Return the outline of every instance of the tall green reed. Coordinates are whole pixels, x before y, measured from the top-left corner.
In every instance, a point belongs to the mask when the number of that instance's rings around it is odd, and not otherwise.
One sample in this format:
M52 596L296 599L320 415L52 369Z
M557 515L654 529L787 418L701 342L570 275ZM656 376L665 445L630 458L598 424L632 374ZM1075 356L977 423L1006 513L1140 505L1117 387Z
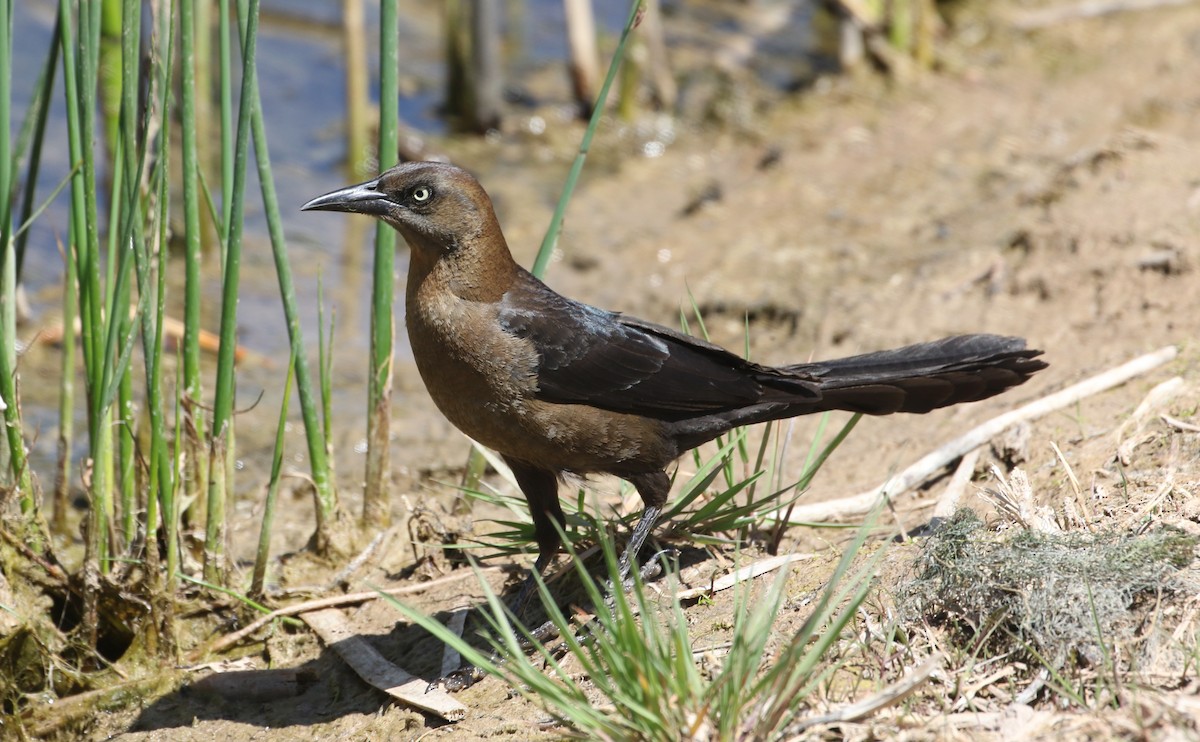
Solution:
M392 383L392 362L394 346L394 257L397 235L387 224L377 223L375 237L371 324L371 347L368 402L368 451L366 465L363 516L364 525L375 528L386 526L390 519L388 480L390 472L390 410ZM378 149L378 167L381 172L398 162L398 18L395 0L382 0L380 7L380 110Z
M0 258L0 326L5 338L15 338L16 308L17 255L12 239L12 202L11 198L14 170L9 124L11 111L12 0L0 0L0 63L4 69L0 71L0 147L0 248L3 252ZM20 494L21 511L29 513L34 507L31 475L28 468L15 375L16 361L15 342L7 341L0 350L0 390L9 456L9 467Z
M209 107L199 102L208 100L210 88L199 84L199 80L211 80L207 72L201 77L197 68L205 69L204 62L197 54L199 39L209 37L207 25L201 26L203 33L197 34L197 6L192 0L184 0L179 4L180 68L180 119L183 214L184 225L182 257L185 271L183 320L184 336L181 349L182 381L179 395L182 411L189 421L181 441L186 450L181 492L197 500L207 491L207 449L199 345L203 246L200 206L199 122L208 120L198 114ZM179 562L177 529L179 517L173 499L162 508L167 532L167 586L173 587ZM212 130L205 124L204 131Z
M221 584L223 580L226 527L225 509L231 482L232 437L234 390L234 356L237 340L237 305L240 276L246 171L250 143L252 102L255 97L258 0L249 0L248 4L239 5L239 15L244 18L246 29L241 49L242 69L239 105L233 156L233 177L228 200L223 202L226 216L225 248L223 269L220 334L211 427L212 437L208 487L204 555L204 576L207 581Z
M249 100L242 102L253 132L257 170L290 344L293 350L293 362L315 494L316 516L315 548L323 552L331 548L339 548L335 527L339 517L339 507L323 423L318 414L320 407L305 348L298 307L269 156L268 142L256 76L243 70L243 80L250 77ZM239 0L239 32L246 49L243 58L245 66L253 67L252 42L256 34L257 0Z
M225 578L225 504L232 487L237 305L247 167L252 143L293 352L291 366L297 382L318 503L317 546L328 546L337 508L318 396L313 393L275 191L255 71L258 0L236 2L239 60L234 60L230 6L222 2L217 32L222 51L219 97L223 124L217 198L207 191L197 123L199 103L214 92L197 85L196 49L212 30L197 27L199 0L166 0L144 16L143 0L59 0L55 33L14 153L9 125L0 127L0 234L4 250L0 268L0 318L5 338L15 337L14 294L26 230L13 230L18 179L24 177L23 225L43 213L34 200L42 147L64 146L44 138L49 97L60 68L66 107L70 205L66 227L60 461L56 475L57 511L65 526L71 469L75 327L77 313L87 416L87 455L79 475L88 498L81 577L85 639L93 645L114 613L103 606L106 580L126 581L133 564L144 564L146 579L124 588L147 593L154 620L145 647L170 647L171 595L181 570L180 511L192 498L203 497L205 524L204 569L206 581L219 585ZM37 499L25 449L29 434L20 424L15 344L6 341L0 356L0 391L4 404L6 464L28 525L38 525ZM222 277L221 332L212 405L205 403L200 346L200 303L206 230L220 249ZM174 265L184 271L184 333L177 382L170 390L163 331L167 302L167 273ZM0 0L0 113L11 114L12 0ZM182 260L171 263L167 248L172 205L182 211ZM116 46L105 53L107 108L99 110L101 44L106 35ZM180 119L179 158L173 154L172 116ZM238 78L235 61L241 61L239 97L235 108L231 82ZM200 209L202 196L209 204L214 230ZM173 181L182 183L180 205L170 189ZM177 68L180 107L174 110Z

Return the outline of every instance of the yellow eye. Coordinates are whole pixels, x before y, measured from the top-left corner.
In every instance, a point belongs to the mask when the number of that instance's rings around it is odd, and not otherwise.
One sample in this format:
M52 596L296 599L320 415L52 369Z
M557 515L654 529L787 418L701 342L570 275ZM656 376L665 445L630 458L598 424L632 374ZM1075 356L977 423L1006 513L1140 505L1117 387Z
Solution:
M432 196L432 191L429 187L423 186L417 186L411 193L411 198L418 203L422 203L428 201Z

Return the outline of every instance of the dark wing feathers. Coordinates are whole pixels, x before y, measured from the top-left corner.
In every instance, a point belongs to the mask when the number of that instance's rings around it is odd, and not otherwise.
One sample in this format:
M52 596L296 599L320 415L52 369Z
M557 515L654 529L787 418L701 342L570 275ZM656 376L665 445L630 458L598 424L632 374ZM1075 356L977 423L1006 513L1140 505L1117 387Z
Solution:
M657 325L578 303L555 293L528 274L523 274L501 301L499 320L507 332L531 341L540 355L537 397L557 403L582 403L617 412L630 412L666 420L678 420L756 404L777 387L784 387L788 396L820 398L814 384L799 376L783 375L748 362L719 347Z
M558 295L524 271L500 303L499 320L505 330L532 343L539 353L537 397L551 402L585 404L612 411L633 413L675 423L686 444L695 445L732 426L833 409L884 415L899 412L921 413L951 404L987 398L1023 382L1047 364L1037 358L1041 351L1026 348L1023 339L990 335L966 335L835 360L770 368L751 363L717 346L652 323L591 307Z

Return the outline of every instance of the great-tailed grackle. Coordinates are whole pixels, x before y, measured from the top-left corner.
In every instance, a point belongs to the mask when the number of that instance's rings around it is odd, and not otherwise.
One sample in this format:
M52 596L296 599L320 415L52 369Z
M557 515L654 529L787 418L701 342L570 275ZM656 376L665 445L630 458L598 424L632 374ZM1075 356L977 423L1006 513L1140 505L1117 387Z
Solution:
M656 324L589 306L561 296L514 262L486 192L470 174L452 165L418 161L392 168L374 180L311 199L302 209L352 212L378 217L400 232L412 249L407 281L406 322L416 363L430 395L447 418L466 434L503 455L530 505L539 553L533 570L542 572L561 546L555 523L565 522L556 489L562 473L610 473L634 484L646 506L621 560L623 577L666 502L671 482L665 470L679 455L738 426L829 410L846 410L881 416L898 412L924 413L940 407L987 398L1020 384L1045 365L1021 338L967 335L831 361L769 367L747 361L719 347Z

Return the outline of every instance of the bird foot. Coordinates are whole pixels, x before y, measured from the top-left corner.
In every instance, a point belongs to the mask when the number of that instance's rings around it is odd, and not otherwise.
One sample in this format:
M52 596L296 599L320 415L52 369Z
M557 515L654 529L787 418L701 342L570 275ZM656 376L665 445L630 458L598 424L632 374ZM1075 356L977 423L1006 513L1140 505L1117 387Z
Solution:
M432 681L426 688L427 693L441 687L448 693L456 693L471 687L484 678L486 674L480 669L471 664L448 673Z
M678 553L673 549L662 549L645 561L640 567L638 571L639 578L643 583L660 575L663 571L663 559ZM632 577L628 577L623 580L623 589L628 593L633 587L634 582Z

